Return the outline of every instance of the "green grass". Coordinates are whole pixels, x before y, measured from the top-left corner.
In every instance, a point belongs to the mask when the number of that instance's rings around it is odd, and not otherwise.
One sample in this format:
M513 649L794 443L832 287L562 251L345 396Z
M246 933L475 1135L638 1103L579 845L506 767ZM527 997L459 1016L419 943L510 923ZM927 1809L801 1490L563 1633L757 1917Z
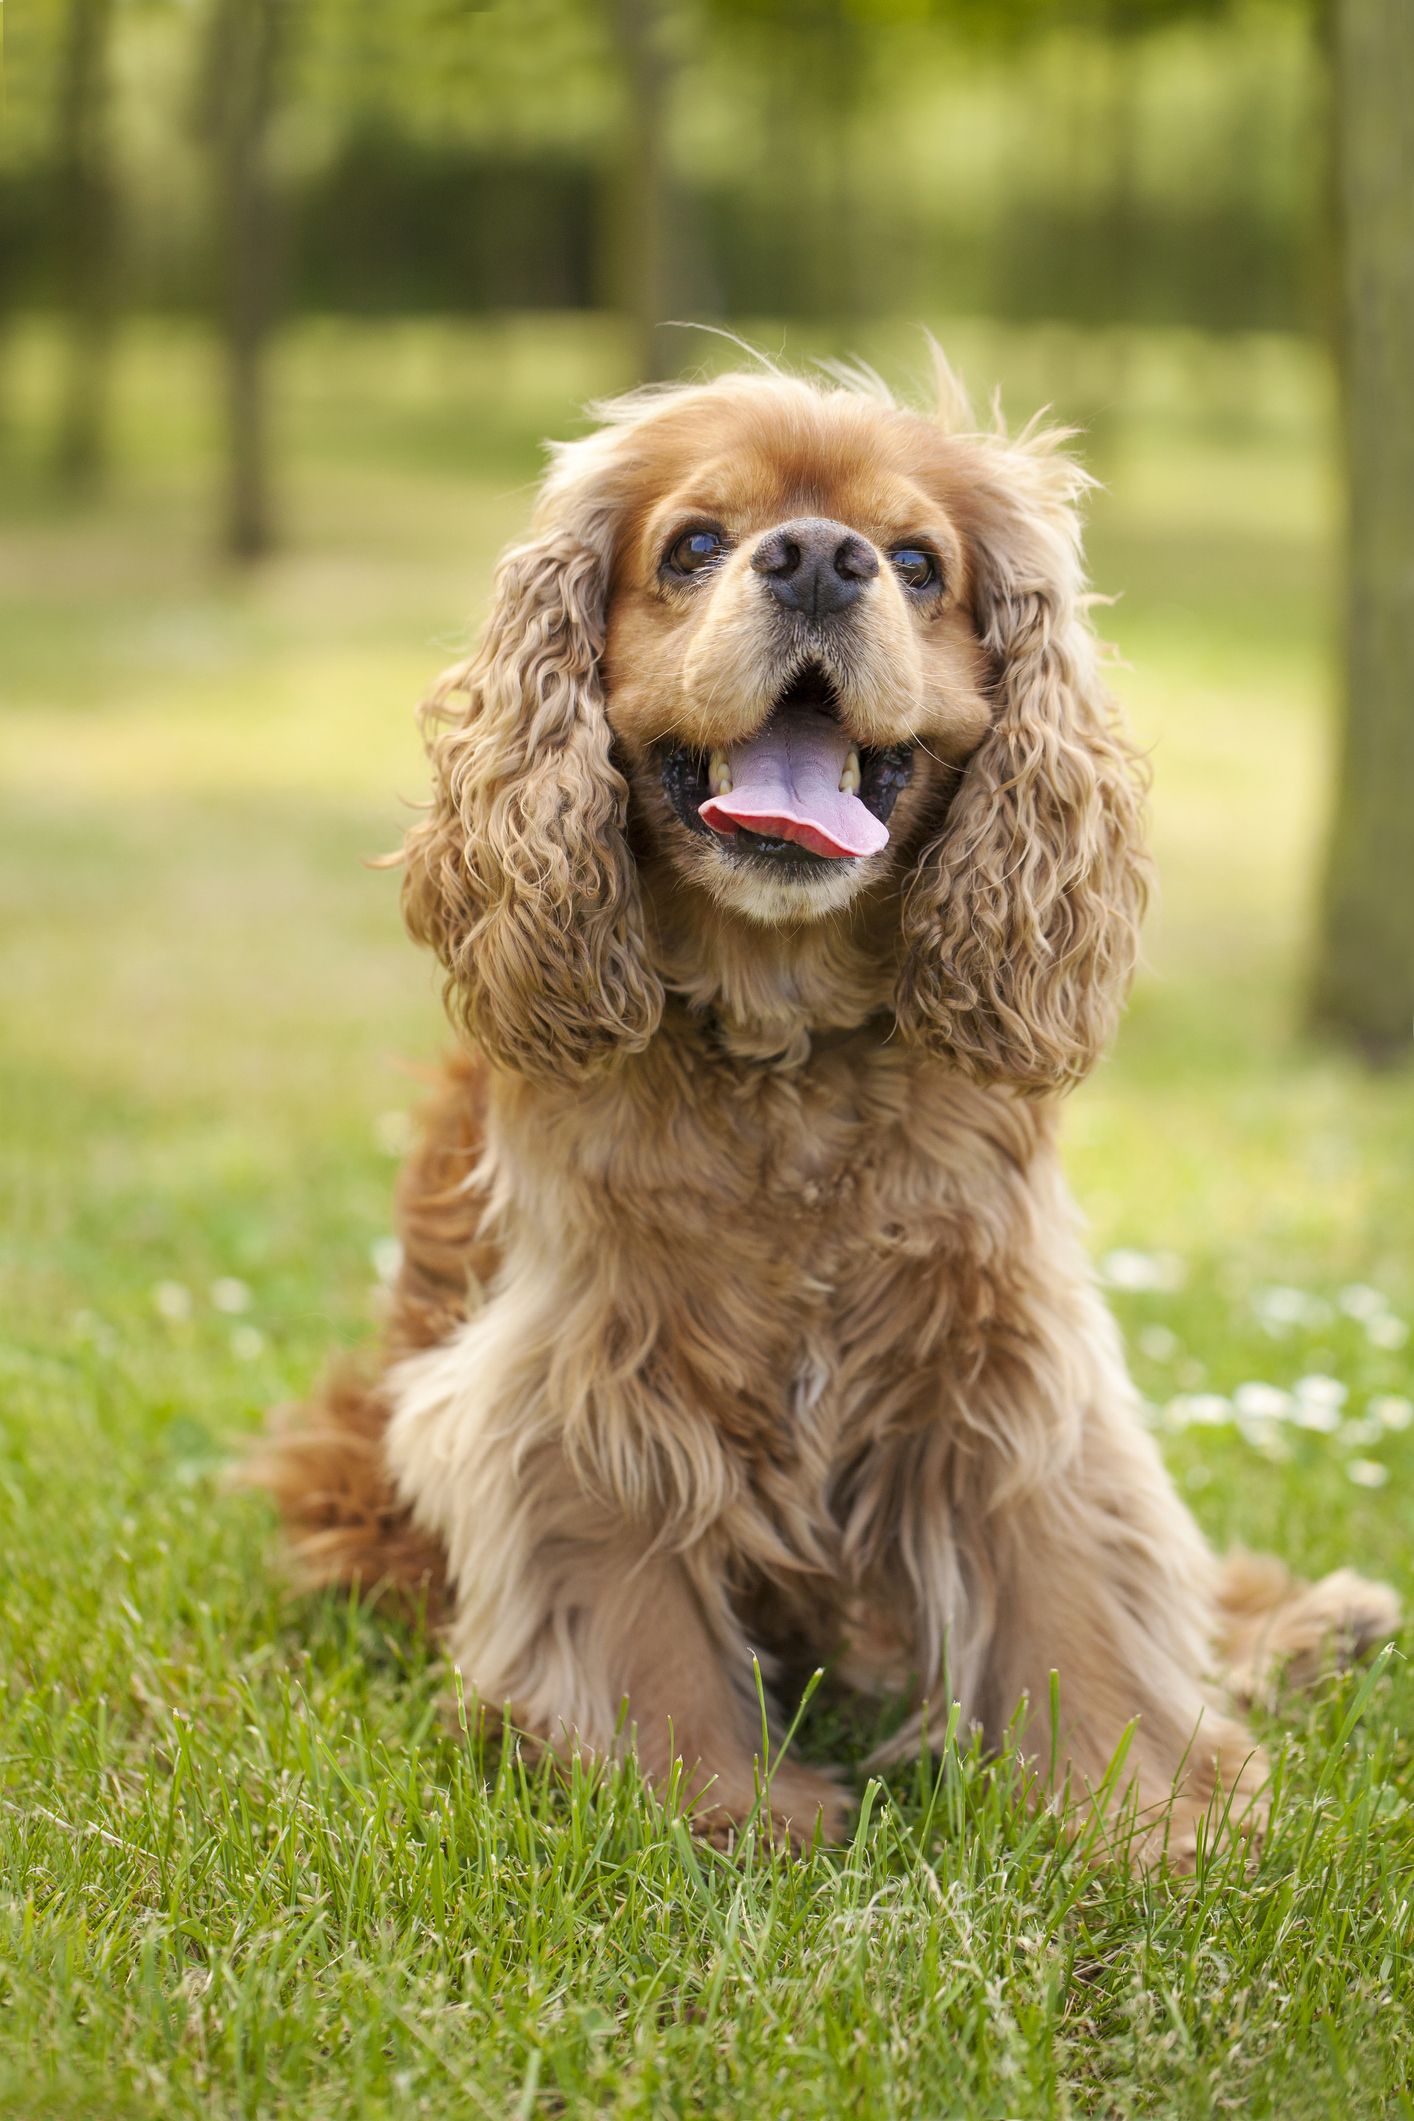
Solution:
M53 358L44 333L22 334L9 365L20 433L0 478L0 886L6 942L0 1076L4 1305L0 1326L3 1762L0 1772L0 2109L22 2115L1142 2115L1414 2114L1413 1680L1399 1652L1369 1679L1334 1681L1264 1726L1278 1759L1277 1827L1254 1869L1216 1858L1193 1885L1087 1868L963 1744L867 1793L851 1847L785 1862L751 1843L735 1862L695 1846L626 1773L566 1790L456 1725L431 1645L370 1611L283 1597L264 1501L227 1485L225 1466L270 1403L304 1389L329 1348L364 1338L403 1118L442 1036L431 969L400 937L394 883L359 861L393 843L421 776L408 707L482 601L493 551L522 517L537 435L617 376L611 335L530 323L496 332L306 330L281 353L287 550L246 582L223 577L210 554L211 439L199 345L150 328L124 353L115 490L87 514L66 514L44 490L39 442ZM1300 348L1001 334L973 324L950 336L979 383L1002 374L1017 412L1048 394L1087 419L1100 472L1091 543L1136 724L1153 743L1164 898L1121 1047L1071 1105L1070 1166L1174 1472L1213 1537L1278 1547L1305 1570L1352 1561L1411 1590L1412 1359L1398 1322L1414 1314L1414 1084L1370 1077L1299 1039L1301 976L1325 790L1331 557L1323 379ZM850 1743L847 1718L817 1703L799 1743ZM874 352L896 373L914 356L907 333L880 332Z

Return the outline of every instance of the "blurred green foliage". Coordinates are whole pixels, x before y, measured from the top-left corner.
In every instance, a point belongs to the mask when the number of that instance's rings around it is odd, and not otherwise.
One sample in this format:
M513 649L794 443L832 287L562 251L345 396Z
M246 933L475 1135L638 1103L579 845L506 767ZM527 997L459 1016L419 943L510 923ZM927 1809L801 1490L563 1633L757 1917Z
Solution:
M1307 326L1317 313L1321 84L1311 6L1304 0L1090 0L665 0L642 8L637 34L656 54L663 155L654 187L667 230L658 314L703 317L982 314L1016 320L1187 323L1219 329ZM644 202L625 190L622 165L636 78L624 58L620 0L280 0L282 62L269 150L281 209L279 263L286 308L390 313L610 307ZM132 308L195 309L208 300L213 265L202 64L212 0L112 0L105 66L110 113L103 159L90 175L95 211L112 220L120 298ZM77 0L33 0L7 12L8 112L0 150L0 307L52 300L62 292L64 253L56 123Z

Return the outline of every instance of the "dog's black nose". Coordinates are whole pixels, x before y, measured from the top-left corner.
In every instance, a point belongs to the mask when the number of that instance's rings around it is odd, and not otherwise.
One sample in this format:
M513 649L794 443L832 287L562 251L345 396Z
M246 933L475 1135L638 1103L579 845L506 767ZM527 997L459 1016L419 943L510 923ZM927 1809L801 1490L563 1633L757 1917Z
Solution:
M783 605L813 620L821 620L842 610L860 595L864 582L878 575L880 563L871 545L837 521L807 517L779 526L763 537L751 557L751 568L766 577L769 590Z

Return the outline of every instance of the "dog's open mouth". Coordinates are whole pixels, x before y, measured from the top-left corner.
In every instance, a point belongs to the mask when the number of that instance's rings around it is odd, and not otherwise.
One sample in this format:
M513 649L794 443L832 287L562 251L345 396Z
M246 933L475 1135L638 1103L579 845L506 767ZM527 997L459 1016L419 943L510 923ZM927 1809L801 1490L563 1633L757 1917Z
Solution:
M824 671L809 665L784 691L758 735L727 750L698 751L673 745L664 754L663 784L673 809L689 829L717 834L730 854L809 866L865 857L882 849L889 837L887 820L913 769L910 744L881 748L857 745L839 720L835 691Z

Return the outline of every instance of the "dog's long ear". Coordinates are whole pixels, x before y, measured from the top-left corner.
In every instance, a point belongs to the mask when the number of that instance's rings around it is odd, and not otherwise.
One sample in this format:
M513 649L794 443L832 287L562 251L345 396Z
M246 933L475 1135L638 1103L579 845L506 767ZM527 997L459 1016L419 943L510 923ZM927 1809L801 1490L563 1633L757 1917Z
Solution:
M637 876L623 833L628 786L612 761L599 677L607 587L603 540L585 538L561 522L506 555L498 573L491 616L478 654L446 674L422 712L435 783L430 812L406 837L404 911L412 934L435 949L447 971L447 1009L496 1064L541 1079L581 1074L615 1049L641 1050L658 1026L663 990L646 963Z
M956 505L970 541L974 621L995 668L993 724L963 773L941 832L925 850L905 896L903 954L896 1006L903 1035L933 1047L975 1078L1044 1092L1083 1077L1109 1036L1133 971L1148 874L1142 839L1143 772L1095 675L1095 644L1085 612L1076 503L1087 480L1046 435L1013 442L994 437L956 446L964 466Z

